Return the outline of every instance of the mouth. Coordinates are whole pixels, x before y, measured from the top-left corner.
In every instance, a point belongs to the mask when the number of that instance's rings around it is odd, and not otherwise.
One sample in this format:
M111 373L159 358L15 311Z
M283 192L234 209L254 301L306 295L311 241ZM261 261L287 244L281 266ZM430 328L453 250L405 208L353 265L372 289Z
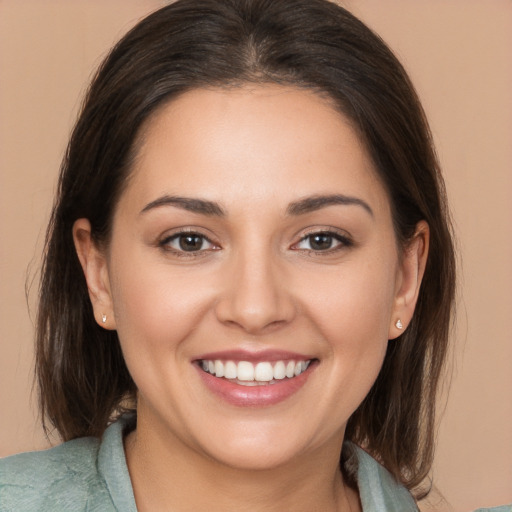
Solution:
M243 386L266 386L288 381L297 378L305 372L315 360L313 359L298 359L270 361L260 361L256 363L242 360L237 362L232 360L210 359L201 359L196 362L204 372L214 377L225 380Z
M224 402L237 407L265 407L274 405L289 399L303 388L320 363L319 359L303 354L275 349L269 350L251 351L235 349L199 355L196 359L191 361L197 370L203 384L211 393L219 398Z

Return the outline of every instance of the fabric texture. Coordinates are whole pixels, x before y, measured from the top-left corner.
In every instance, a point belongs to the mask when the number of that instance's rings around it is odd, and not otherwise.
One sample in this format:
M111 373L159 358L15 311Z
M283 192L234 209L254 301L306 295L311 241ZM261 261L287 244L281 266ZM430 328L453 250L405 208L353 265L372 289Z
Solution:
M96 438L82 438L70 441L45 451L20 454L0 460L0 512L109 512L113 511L136 512L136 507L123 448L123 431L133 419L126 417L111 425L106 431L101 441Z
M124 416L107 428L101 441L95 438L80 438L45 451L20 454L0 460L0 512L111 512L137 512L136 506L123 448L123 431L134 428L135 416ZM388 471L357 446L351 445L352 455L356 457L356 476L364 512L410 512L418 510L414 500L406 489L395 481ZM496 512L509 512L507 508L498 508Z
M506 505L489 508L480 508L474 511L475 512L512 512L512 504L508 504L510 505Z

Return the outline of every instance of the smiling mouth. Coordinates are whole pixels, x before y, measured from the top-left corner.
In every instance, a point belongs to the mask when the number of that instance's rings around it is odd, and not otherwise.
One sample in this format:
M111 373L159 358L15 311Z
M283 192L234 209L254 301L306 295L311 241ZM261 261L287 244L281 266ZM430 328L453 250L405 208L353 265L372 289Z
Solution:
M204 359L197 362L203 371L215 377L224 379L237 384L245 386L260 386L276 384L282 381L293 379L305 372L313 361L313 359L296 361L296 360L265 361L254 363L247 361L233 362L235 361L209 360Z

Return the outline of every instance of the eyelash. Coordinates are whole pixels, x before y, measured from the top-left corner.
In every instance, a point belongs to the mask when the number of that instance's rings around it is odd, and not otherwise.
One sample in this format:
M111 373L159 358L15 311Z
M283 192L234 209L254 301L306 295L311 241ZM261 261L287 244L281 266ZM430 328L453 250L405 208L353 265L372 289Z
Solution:
M192 258L202 256L207 252L219 249L220 248L209 238L203 234L193 230L187 230L185 229L167 236L158 242L158 245L163 251L170 252L179 257ZM174 240L179 242L180 238L187 236L192 237L196 237L201 239L201 247L200 249L191 251L175 248L170 245ZM205 242L210 244L212 247L205 249L202 248L202 246Z
M193 258L203 256L208 252L221 249L210 238L203 234L194 230L184 229L164 238L158 242L158 246L166 252L170 252L179 257ZM351 247L354 245L353 241L346 235L333 230L326 229L312 231L306 234L296 243L291 246L291 249L305 253L322 255L331 254L343 249ZM330 247L326 249L301 248L298 246L309 239L311 245L311 239L316 236L324 236L330 238L332 243L336 243L335 247ZM173 242L187 236L200 238L201 242L200 248L196 250L188 251L182 248L176 248L169 245ZM205 249L201 247L206 243L212 246Z
M346 234L342 234L336 231L327 229L325 230L317 230L310 232L305 235L295 244L291 247L302 252L322 255L334 253L345 248L353 247L354 243ZM332 239L332 242L337 242L337 245L328 248L324 250L306 249L298 247L301 243L309 239L311 245L311 239L316 236L324 236Z

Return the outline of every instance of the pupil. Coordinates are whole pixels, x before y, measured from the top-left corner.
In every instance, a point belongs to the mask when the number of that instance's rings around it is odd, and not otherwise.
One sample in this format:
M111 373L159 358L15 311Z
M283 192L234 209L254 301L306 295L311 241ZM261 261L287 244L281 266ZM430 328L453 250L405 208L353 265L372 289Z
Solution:
M312 237L310 243L313 250L322 250L329 249L332 244L332 237L327 234L318 234L313 236Z
M198 235L191 234L189 235L184 235L180 237L179 242L180 248L185 251L191 251L200 250L202 245L202 237Z

